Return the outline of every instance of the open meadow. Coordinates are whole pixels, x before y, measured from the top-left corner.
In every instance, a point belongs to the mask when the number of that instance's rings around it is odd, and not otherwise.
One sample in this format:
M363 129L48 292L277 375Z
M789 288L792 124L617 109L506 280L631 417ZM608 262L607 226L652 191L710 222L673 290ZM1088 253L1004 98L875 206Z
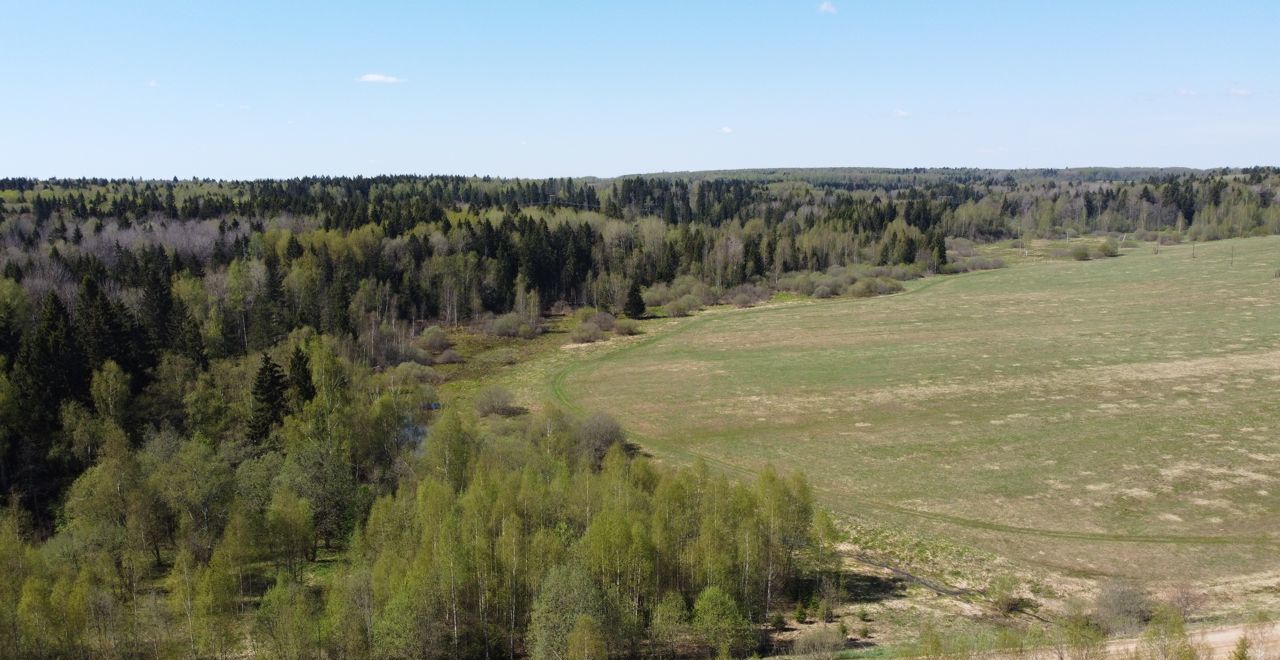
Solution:
M1204 244L1129 248L1118 258L1087 261L1025 259L1006 269L916 281L903 293L881 298L791 302L647 322L645 335L585 349L549 376L553 396L573 408L608 411L635 434L636 443L661 460L683 463L699 458L724 469L750 473L766 465L806 471L819 502L850 519L911 527L1027 565L1066 575L1173 581L1189 575L1210 582L1280 570L1280 278L1280 238L1255 238Z

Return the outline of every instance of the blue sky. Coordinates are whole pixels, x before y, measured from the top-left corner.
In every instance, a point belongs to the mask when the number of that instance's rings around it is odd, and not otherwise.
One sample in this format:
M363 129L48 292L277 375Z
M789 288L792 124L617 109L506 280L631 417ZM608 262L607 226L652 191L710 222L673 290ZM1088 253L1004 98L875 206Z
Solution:
M1093 165L1179 165L1201 167L1280 163L1280 2L1154 2L803 0L747 2L362 2L49 2L2 0L4 66L0 91L0 175L253 178L329 174L438 173L550 176L610 175L667 170L809 166L897 166L1059 167Z

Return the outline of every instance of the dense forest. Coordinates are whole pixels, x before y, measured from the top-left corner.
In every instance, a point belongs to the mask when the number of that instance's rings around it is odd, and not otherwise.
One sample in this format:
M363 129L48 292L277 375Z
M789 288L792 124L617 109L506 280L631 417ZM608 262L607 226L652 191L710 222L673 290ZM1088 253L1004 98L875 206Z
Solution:
M528 338L540 332L546 316L588 306L611 315L682 314L711 303L751 304L781 289L818 297L890 293L901 279L1000 265L957 246L973 242L1098 234L1177 242L1280 232L1280 168L1241 170L766 170L537 181L448 176L324 177L271 181L0 180L0 491L0 647L29 657L229 657L251 652L282 657L589 657L600 646L622 655L752 651L766 621L801 598L825 598L839 578L834 525L812 506L804 478L766 473L751 483L731 481L700 466L678 470L632 455L618 426L602 414L578 419L556 410L492 421L437 402L443 365L464 361L444 329Z

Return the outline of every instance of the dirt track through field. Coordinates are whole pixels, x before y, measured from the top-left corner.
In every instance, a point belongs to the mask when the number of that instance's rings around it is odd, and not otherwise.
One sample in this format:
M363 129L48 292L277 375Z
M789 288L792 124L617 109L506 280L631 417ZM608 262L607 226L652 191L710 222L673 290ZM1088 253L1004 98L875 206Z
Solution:
M1251 658L1259 659L1280 657L1280 636L1273 625L1261 628L1251 625L1237 625L1196 630L1188 633L1189 640L1199 653L1202 660L1217 658L1227 658L1235 647L1241 637L1248 637L1250 645ZM1143 649L1143 643L1141 639L1132 638L1112 641L1105 646L1109 657L1132 657L1135 652ZM1036 657L1052 657L1050 653Z

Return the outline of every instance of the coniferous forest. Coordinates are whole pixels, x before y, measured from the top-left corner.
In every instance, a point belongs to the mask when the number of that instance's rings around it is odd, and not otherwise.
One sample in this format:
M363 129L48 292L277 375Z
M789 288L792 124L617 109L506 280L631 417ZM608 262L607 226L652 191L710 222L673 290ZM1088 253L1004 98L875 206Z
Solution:
M241 657L249 653L286 658L571 657L735 654L768 649L765 631L781 609L832 598L840 589L839 528L814 504L803 476L766 472L740 481L702 465L676 468L644 458L606 413L574 414L549 405L529 414L483 417L440 392L468 376L467 334L528 342L550 329L548 321L587 307L607 317L684 316L712 304L753 304L782 291L814 297L891 294L905 280L1001 266L971 250L979 242L1089 236L1175 242L1280 233L1280 168L1239 170L1109 169L1043 170L750 170L589 179L525 180L437 176L228 181L206 180L0 179L0 620L0 653L26 657Z

